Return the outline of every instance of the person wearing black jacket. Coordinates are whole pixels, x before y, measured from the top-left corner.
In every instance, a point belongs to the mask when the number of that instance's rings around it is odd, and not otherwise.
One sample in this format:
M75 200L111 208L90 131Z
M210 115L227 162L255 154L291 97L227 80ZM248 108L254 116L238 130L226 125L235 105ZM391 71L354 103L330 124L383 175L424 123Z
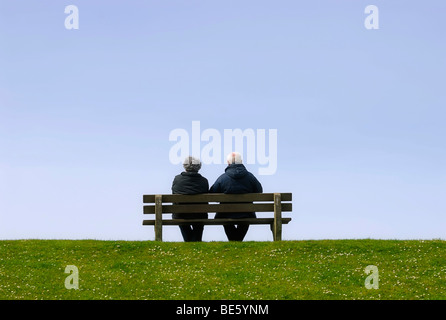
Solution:
M197 172L201 169L201 161L195 158L190 156L185 159L183 166L185 171L175 177L172 184L172 194L194 194L207 193L209 189L208 180ZM180 229L185 242L202 241L202 237L204 226L199 224L193 224L189 225L179 225ZM208 213L176 213L171 216L175 219L191 219L195 218L200 219L208 219Z
M220 176L211 187L209 192L214 193L238 194L249 193L262 193L263 189L261 184L253 174L248 171L242 163L241 155L237 152L233 152L228 155L227 160L228 165L225 170L225 173ZM225 232L229 241L243 241L244 238L249 228L249 224L240 224L236 225L224 225ZM255 212L241 212L239 213L216 213L215 217L216 219L223 218L256 218Z

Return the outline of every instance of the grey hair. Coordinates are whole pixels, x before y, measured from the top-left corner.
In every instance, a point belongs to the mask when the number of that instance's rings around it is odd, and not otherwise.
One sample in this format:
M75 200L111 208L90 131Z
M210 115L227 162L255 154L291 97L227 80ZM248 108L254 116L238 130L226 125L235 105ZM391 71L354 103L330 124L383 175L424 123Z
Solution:
M197 158L191 156L187 156L189 157L186 157L183 163L183 168L188 172L198 172L201 168L201 161Z
M238 152L230 152L232 153L228 154L227 159L228 164L242 164L242 158L240 153Z

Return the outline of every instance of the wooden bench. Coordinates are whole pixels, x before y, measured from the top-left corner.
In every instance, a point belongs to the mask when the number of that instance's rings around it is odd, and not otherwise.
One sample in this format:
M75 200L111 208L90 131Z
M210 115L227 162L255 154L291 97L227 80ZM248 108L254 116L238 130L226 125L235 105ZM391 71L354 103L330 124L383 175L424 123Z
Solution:
M143 214L155 214L155 220L143 220L143 225L154 225L155 233L155 241L162 241L162 225L169 225L196 224L211 225L221 225L246 223L251 225L256 224L265 224L271 226L274 241L280 241L282 238L282 224L288 224L292 219L282 217L282 212L288 212L292 211L292 193L259 193L237 194L207 193L205 194L189 195L173 194L143 195L143 203L152 205L143 205ZM216 212L234 213L241 212L274 212L274 217L270 218L215 219L211 218L207 219L163 219L163 214L174 213L213 213Z

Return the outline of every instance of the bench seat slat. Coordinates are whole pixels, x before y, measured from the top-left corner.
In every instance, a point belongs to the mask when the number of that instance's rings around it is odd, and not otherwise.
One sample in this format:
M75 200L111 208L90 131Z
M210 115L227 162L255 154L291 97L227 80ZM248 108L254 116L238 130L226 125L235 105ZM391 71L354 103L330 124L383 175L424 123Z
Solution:
M234 219L226 218L224 219L179 219L163 220L163 225L171 225L194 224L213 225L236 224L244 223L255 224L271 224L274 222L274 218L250 218ZM143 225L155 225L155 220L143 220ZM291 220L291 218L282 218L282 223L285 224L289 223Z
M274 201L274 193L258 193L236 194L210 193L203 194L190 195L174 194L162 194L162 203L185 202L240 202L263 201ZM155 203L155 195L143 195L143 203ZM292 193L281 193L281 201L292 201Z
M242 203L230 204L224 203L226 204L186 204L166 205L162 205L162 214L175 213L201 213L224 212L274 212L274 204L263 204L257 203L253 204L249 203ZM155 206L143 206L143 214L155 214ZM292 211L292 203L282 203L282 211Z

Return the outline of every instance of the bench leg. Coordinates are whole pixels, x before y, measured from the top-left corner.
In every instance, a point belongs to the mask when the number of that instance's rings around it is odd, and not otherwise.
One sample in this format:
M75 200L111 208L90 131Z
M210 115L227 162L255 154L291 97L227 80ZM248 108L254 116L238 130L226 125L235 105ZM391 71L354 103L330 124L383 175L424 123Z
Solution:
M275 193L274 196L274 214L273 233L273 237L274 241L281 241L282 239L282 225L281 204L281 194L279 193Z
M155 223L154 227L155 231L155 241L162 241L162 195L155 195Z

